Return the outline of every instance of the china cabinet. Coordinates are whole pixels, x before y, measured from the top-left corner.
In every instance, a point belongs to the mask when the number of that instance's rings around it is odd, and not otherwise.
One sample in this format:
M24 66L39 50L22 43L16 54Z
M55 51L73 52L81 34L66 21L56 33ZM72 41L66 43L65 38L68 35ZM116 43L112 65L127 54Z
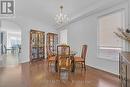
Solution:
M46 40L46 46L47 52L47 56L48 58L48 53L51 52L53 54L57 53L56 52L58 41L58 34L52 33L47 33Z
M30 58L31 62L33 60L39 59L43 59L45 56L45 32L34 30L30 30Z

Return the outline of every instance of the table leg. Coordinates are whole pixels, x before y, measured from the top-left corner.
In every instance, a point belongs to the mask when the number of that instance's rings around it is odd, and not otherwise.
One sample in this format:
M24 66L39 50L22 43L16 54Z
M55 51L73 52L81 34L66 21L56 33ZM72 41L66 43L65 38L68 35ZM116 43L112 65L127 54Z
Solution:
M72 60L72 72L76 71L75 70L75 67L74 56L71 57L73 57Z
M55 66L55 71L58 72L58 65L57 67L58 61L56 59Z

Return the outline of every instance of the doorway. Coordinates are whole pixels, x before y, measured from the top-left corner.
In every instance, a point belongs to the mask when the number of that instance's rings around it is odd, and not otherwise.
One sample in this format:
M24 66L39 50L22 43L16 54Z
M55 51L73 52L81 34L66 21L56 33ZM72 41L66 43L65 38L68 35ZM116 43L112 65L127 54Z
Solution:
M19 59L21 54L21 28L15 23L11 21L7 20L1 20L1 24L0 29L1 30L0 33L0 45L1 43L0 52L1 57L0 60L0 66L5 66L18 64L19 63Z
M65 30L61 30L59 36L60 34L60 44L67 44L67 29L63 29Z

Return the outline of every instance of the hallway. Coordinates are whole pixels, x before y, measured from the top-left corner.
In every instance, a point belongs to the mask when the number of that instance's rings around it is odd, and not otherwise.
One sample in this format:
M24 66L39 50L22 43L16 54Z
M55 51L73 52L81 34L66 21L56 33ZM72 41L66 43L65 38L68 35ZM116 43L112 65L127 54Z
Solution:
M18 64L19 62L19 55L21 54L17 53L19 54L6 53L8 54L4 54L0 56L0 67L13 66Z

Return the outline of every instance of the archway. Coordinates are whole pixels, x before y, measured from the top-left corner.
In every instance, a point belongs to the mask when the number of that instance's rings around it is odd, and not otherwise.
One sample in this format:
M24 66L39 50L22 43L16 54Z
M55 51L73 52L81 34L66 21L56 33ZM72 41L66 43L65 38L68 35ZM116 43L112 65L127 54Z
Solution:
M0 29L1 30L0 33L0 39L1 37L0 42L1 44L0 49L0 53L1 57L0 62L0 66L14 65L19 63L19 59L21 54L21 29L19 25L12 21L8 20L1 20Z

